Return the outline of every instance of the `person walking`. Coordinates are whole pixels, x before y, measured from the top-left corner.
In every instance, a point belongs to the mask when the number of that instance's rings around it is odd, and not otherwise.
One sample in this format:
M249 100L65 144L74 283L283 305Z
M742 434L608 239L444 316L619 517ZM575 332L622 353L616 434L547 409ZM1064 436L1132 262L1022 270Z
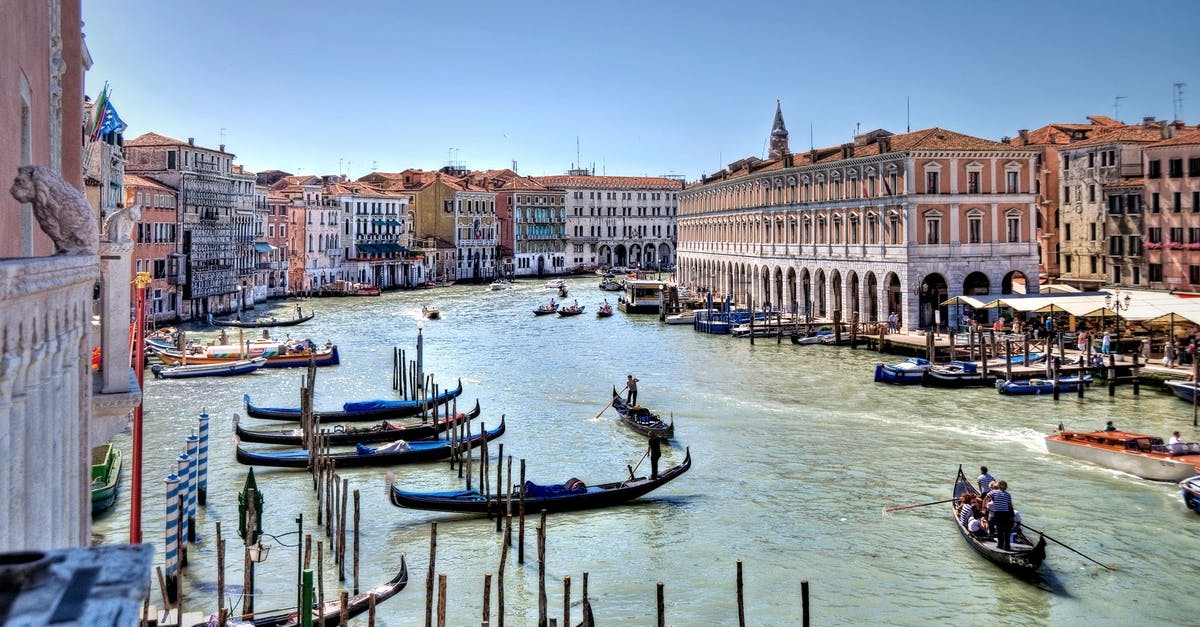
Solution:
M661 439L656 435L651 435L649 439L649 455L651 467L651 480L658 479L658 464L661 457Z
M626 403L631 407L636 406L638 393L637 386L638 379L635 378L631 373L627 377L626 390L627 388L627 396Z

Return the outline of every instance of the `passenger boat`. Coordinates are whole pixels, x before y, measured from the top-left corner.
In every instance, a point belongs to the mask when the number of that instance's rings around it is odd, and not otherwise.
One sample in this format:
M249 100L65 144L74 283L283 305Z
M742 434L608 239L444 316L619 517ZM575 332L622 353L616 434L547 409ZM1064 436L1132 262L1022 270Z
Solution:
M311 320L315 317L315 312L310 312L308 315L290 319L279 320L273 317L269 318L257 318L252 321L245 321L233 319L223 320L213 320L212 324L216 326L227 326L239 328L266 328L295 326Z
M613 309L611 305L606 302L599 307L597 311L597 318L605 318L609 317L613 315Z
M599 283L599 289L606 291L622 291L624 288L621 283L610 278L606 278Z
M574 479L563 484L539 485L527 480L522 487L525 512L544 511L550 513L591 509L614 506L642 496L666 484L688 471L691 466L690 448L682 463L660 473L656 480L644 476L591 486L586 486ZM476 490L437 492L411 492L400 490L389 477L389 493L392 504L398 507L424 510L467 513L499 512L507 498L506 494L483 494ZM511 499L515 506L521 497L515 494Z
M512 283L505 279L498 279L489 284L488 291L499 291L511 289L514 287Z
M659 314L662 293L666 286L665 282L654 280L642 280L628 279L624 282L625 294L618 302L618 307L626 313L636 314L640 313Z
M1179 481L1200 473L1200 444L1192 443L1185 444L1181 454L1171 455L1162 438L1156 436L1118 431L1075 432L1069 431L1059 431L1045 437L1046 448L1049 452L1087 461L1111 469L1131 474L1144 479L1163 481Z
M809 334L792 334L791 339L792 343L798 345L807 345L820 344L825 337L834 335L832 331L827 329L823 329Z
M975 486L964 474L960 465L953 489L954 502L951 506L950 512L956 526L964 539L972 549L985 558L1003 568L1020 575L1029 575L1039 568L1045 558L1046 540L1041 534L1035 544L1024 535L1021 526L1016 525L1014 531L1015 536L1010 543L1010 550L999 549L996 540L978 537L971 533L967 527L961 523L958 514L958 504L965 493L979 495Z
M456 443L449 440L405 441L399 440L377 447L368 447L362 444L355 444L355 450L329 453L329 457L338 469L357 467L377 466L434 461L448 458L457 447L467 446L472 449L501 436L505 430L505 422L502 416L499 426L484 433L474 433L468 440ZM293 449L278 451L250 451L238 444L235 436L236 458L239 463L253 466L299 468L308 468L310 452L306 449Z
M694 325L696 320L696 310L688 310L678 313L669 315L664 318L664 323L670 325Z
M551 302L552 303L540 305L533 310L533 315L538 316L552 314L556 313L558 309L558 304Z
M402 423L391 421L382 421L375 425L358 427L352 424L320 425L320 431L331 445L353 445L359 443L391 442L398 440L414 441L433 439L456 423L472 421L480 415L480 407L478 401L473 409L465 413L459 413L456 418L440 418L437 423L413 421ZM236 434L241 441L247 442L294 446L300 446L303 442L303 428L277 428L249 429L242 426L236 414L234 420Z
M1185 504L1188 508L1200 514L1200 474L1184 480L1179 483L1181 490L1181 494Z
M267 363L267 359L262 356L250 359L204 364L177 365L164 368L161 364L155 364L151 366L151 371L156 378L174 379L213 376L231 376L245 374L256 371Z
M347 618L353 618L369 611L371 607L389 599L405 588L408 581L408 574L405 558L402 553L400 571L392 580L359 594L349 597L347 605ZM236 618L231 618L228 624L232 627L290 627L301 624L296 611L292 608L281 612L258 612L251 621L241 621ZM328 602L319 607L314 601L312 621L313 627L334 627L341 624L341 611L340 598ZM201 625L208 626L209 622Z
M341 410L314 411L314 417L323 422L365 422L409 416L432 410L435 405L441 405L448 402L462 393L462 383L460 378L457 388L440 393L435 397L411 400L393 400L383 399L349 402L344 403ZM251 404L249 394L243 396L247 415L258 418L299 422L301 414L300 407L259 407Z
M422 308L422 313L423 317L431 320L435 320L440 319L440 311L436 307L424 306Z
M578 315L583 313L585 308L576 304L574 304L569 306L563 307L558 310L558 315L562 317L566 317Z
M1167 381L1166 383L1174 394L1181 399L1190 403L1193 402L1199 388L1196 382L1180 381Z
M1007 395L1030 395L1053 394L1054 380L1048 379L1035 378L1026 380L997 380L995 384L999 393ZM1092 377L1086 374L1081 377L1077 375L1063 377L1058 380L1058 388L1060 393L1077 391L1080 385L1090 385Z
M874 381L903 385L921 384L925 373L930 368L931 364L928 360L922 358L910 357L900 362L892 364L877 363L874 376Z
M91 449L91 491L92 511L93 515L106 511L114 504L117 496L122 470L122 456L120 451L109 442Z
M622 422L634 430L646 436L656 436L664 440L668 440L674 436L674 428L673 421L668 424L661 420L660 414L652 412L648 409L639 405L630 407L613 387L613 407L618 413Z
M952 361L948 364L940 365L930 365L929 369L924 372L921 384L927 387L955 388L970 387L978 387L991 385L995 378L991 376L985 378L975 362Z
M281 343L250 343L246 348L228 345L222 346L190 347L185 354L173 349L166 349L151 345L149 349L168 365L185 365L227 363L255 357L265 357L267 362L262 366L266 368L303 367L308 366L311 357L317 366L325 366L338 365L340 361L337 346L330 343L320 346L308 342L291 344Z

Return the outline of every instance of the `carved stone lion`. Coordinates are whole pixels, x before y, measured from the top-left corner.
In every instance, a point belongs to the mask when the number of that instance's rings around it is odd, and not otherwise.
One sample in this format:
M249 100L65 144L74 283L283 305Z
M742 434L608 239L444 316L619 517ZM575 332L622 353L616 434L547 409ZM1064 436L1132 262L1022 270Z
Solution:
M32 204L33 213L41 228L53 241L58 255L93 255L98 253L99 225L96 213L89 205L84 195L46 166L27 165L21 166L9 193L19 202Z
M118 243L129 243L133 241L131 233L136 223L141 220L141 205L137 204L129 207L118 207L103 220L103 233L108 241Z

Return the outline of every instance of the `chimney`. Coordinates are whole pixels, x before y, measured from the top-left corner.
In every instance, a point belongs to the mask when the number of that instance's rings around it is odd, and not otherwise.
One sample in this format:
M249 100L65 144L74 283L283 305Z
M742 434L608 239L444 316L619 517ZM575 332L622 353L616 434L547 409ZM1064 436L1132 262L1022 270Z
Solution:
M1174 123L1170 124L1162 124L1160 127L1160 137L1165 140L1166 139L1171 139L1175 137L1176 127Z
M854 143L846 143L841 146L842 159L848 159L853 158L854 154Z
M221 143L223 144L219 144L219 148L220 152L225 152L225 144Z
M1019 135L1021 142L1021 146L1027 146L1029 142L1028 141L1028 133L1029 133L1028 129L1019 129Z
M879 148L879 154L885 154L891 152L891 144L890 137L879 137L877 141Z
M1155 118L1152 116L1147 116L1143 118L1143 124L1144 128L1153 128L1155 124Z
M194 146L194 139L193 137L189 137L188 140L188 145L190 146Z

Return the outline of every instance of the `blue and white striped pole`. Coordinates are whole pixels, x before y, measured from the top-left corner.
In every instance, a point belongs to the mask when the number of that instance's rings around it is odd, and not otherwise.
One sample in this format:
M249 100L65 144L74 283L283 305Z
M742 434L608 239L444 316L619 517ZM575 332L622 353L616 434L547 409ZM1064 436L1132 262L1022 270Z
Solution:
M188 538L191 543L196 543L196 530L195 521L197 506L199 460L198 455L199 439L194 433L186 437L186 448L189 459L189 477L187 499Z
M177 456L177 475L179 479L177 515L179 527L176 538L181 568L188 566L186 542L186 528L182 526L186 523L187 507L187 497L189 478L190 457L185 453Z
M207 469L209 445L209 416L206 411L199 415L199 440L198 505L206 505L207 481Z
M176 588L175 580L179 572L179 478L178 474L170 473L165 480L167 484L167 529L166 538L163 538L167 564L167 598L174 598Z

